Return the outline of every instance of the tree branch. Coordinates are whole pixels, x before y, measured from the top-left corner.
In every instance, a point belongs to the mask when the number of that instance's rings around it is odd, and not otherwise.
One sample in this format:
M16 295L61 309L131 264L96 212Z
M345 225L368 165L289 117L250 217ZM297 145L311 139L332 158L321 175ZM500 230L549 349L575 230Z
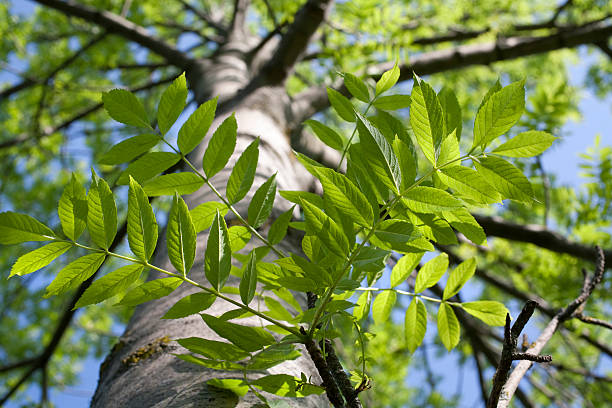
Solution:
M110 33L119 35L142 46L163 57L170 63L186 71L193 64L193 60L174 46L148 33L145 29L118 15L107 11L101 11L89 6L83 5L71 0L64 1L56 0L33 0L40 4L47 6L70 16L82 18L105 29Z
M230 25L229 37L229 41L233 41L240 40L245 38L246 30L245 22L248 9L251 0L235 0L234 5L233 12Z
M211 27L220 35L224 37L227 36L227 28L213 19L207 13L203 11L198 9L185 0L179 0L185 10L187 10L191 12L201 20Z

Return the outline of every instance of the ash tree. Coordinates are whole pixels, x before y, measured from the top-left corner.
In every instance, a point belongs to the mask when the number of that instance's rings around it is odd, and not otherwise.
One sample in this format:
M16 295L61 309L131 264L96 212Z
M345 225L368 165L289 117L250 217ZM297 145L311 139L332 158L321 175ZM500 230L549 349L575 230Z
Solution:
M578 88L568 85L568 70L579 52L593 51L587 85L604 97L610 89L611 4L597 1L471 3L466 1L448 2L304 1L87 1L35 0L36 6L18 1L1 4L3 78L11 78L0 90L2 176L0 226L0 254L8 280L2 280L2 340L0 360L2 403L53 405L48 391L75 383L77 363L90 354L106 355L91 406L265 406L270 407L459 406L465 396L440 389L440 365L429 360L427 348L460 356L457 372L467 366L478 379L482 406L507 407L516 400L523 406L602 406L611 399L609 303L606 298L606 262L611 259L612 149L600 140L581 157L588 180L578 192L558 184L540 159L550 147L563 142L565 121L578 115ZM408 370L423 371L426 384L405 383ZM25 389L40 389L40 402L30 402ZM124 334L114 333L118 320L126 323Z

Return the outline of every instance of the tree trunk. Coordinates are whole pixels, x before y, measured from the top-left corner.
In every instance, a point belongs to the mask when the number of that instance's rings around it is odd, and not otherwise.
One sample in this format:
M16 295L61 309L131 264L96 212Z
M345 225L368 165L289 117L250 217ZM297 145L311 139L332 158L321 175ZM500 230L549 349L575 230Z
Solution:
M223 341L197 315L175 320L160 320L161 316L178 300L196 290L184 284L169 296L137 306L122 337L101 366L98 387L91 403L92 407L235 407L239 400L233 393L209 386L206 381L213 378L241 378L242 372L213 370L182 361L172 354L187 351L171 340L194 336ZM226 169L213 177L212 182L223 194L234 162L254 138L260 137L260 154L255 184L250 194L236 206L245 217L250 198L258 185L277 171L278 189L302 189L312 181L293 157L286 128L289 98L283 88L262 87L239 102L226 103L229 96L245 85L250 76L241 44L227 44L210 63L194 66L188 73L190 87L199 103L215 96L220 96L216 120L211 127L213 131L231 111L235 111L238 124L238 139L235 153ZM267 370L272 374L284 373L299 376L303 371L317 383L321 383L312 363L307 355ZM208 234L204 232L198 236L196 261L189 276L199 282L206 282L203 271L204 253ZM206 201L219 201L212 192L205 188L184 198L190 209ZM168 260L165 243L165 231L161 231L159 247L155 257L156 265L172 270L172 266ZM312 396L298 401L291 401L291 406L310 407L325 407L329 405L325 396ZM234 307L220 298L205 313L220 315ZM193 163L201 169L201 161L207 140L190 155ZM248 408L262 403L250 392L238 406ZM288 208L288 204L277 197L273 217ZM284 244L287 251L299 252L297 242ZM258 317L239 321L253 325L262 325ZM237 286L238 278L231 278L226 285ZM250 245L260 245L254 236ZM152 272L151 279L161 277Z

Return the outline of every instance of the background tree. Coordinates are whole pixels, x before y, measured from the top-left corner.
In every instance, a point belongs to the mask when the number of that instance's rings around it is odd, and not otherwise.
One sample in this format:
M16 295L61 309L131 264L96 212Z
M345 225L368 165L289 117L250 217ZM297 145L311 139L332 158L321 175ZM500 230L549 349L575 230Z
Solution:
M603 52L591 69L592 86L604 94L610 90L610 5L605 1L565 1L559 4L534 1L472 3L467 1L433 3L357 1L333 4L329 1L285 2L281 1L169 2L161 8L159 2L39 0L32 19L15 13L21 2L0 4L3 68L17 76L0 91L1 104L2 210L25 212L51 225L58 224L54 209L72 170L94 164L107 179L120 175L114 166L98 165L101 156L125 131L109 121L101 107L100 92L121 85L141 95L148 111L154 111L161 90L182 72L186 72L191 100L198 105L218 95L218 119L236 111L239 134L237 156L254 138L260 136L262 149L256 185L278 170L279 189L315 188L312 180L292 158L291 149L304 152L334 166L340 159L303 129L303 122L319 112L337 127L341 127L326 111L329 105L327 85L350 96L338 72L352 72L376 80L399 57L401 82L412 78L412 72L427 76L436 89L448 84L457 93L465 116L464 133L470 130L472 118L484 94L500 75L514 80L527 76L528 106L519 127L546 130L559 136L564 123L577 110L576 90L567 85L568 70L578 46L586 45ZM451 237L440 249L456 264L468 256L479 256L477 276L483 284L482 295L508 302L537 299L539 315L545 323L574 300L584 284L580 268L592 270L596 257L595 243L610 249L611 149L597 148L584 157L593 182L579 193L555 185L537 158L523 169L534 179L540 204L526 206L510 203L494 215L474 215L491 239L489 247L473 246ZM39 383L45 401L48 387L70 384L75 378L74 364L91 352L102 355L115 340L111 334L116 307L91 307L77 315L71 308L90 282L85 282L71 297L40 300L45 283L32 276L2 282L2 365L0 371L6 378L3 401L15 396L25 381ZM178 363L162 340L166 336L207 335L199 319L167 322L158 319L185 291L176 291L171 298L137 307L119 343L101 369L101 379L93 406L119 406L127 401L137 406L182 406L206 399L216 406L233 403L234 395L203 384L202 375L223 376ZM524 406L576 404L600 406L611 399L610 377L601 373L601 364L612 356L606 323L589 317L609 314L604 283L587 304L588 310L565 324L547 344L546 353L565 357L547 366L538 367L519 388L517 396ZM369 406L403 404L449 406L458 402L436 390L434 376L429 377L430 392L418 394L386 368L409 356L404 344L398 343L390 354L386 348L370 346L377 387L361 395ZM490 390L490 372L486 368L497 364L503 339L497 331L486 329L467 316L459 316L464 330L459 350L465 358L473 358L480 372L483 400ZM398 326L388 323L369 329L378 335L370 344L401 336ZM156 358L126 367L121 360L143 348L153 350ZM18 257L13 248L1 247L0 257L7 268ZM359 354L350 347L339 352L350 369ZM210 199L204 192L185 197L190 208ZM295 367L283 367L288 372L309 371L306 360ZM169 209L169 202L156 202L158 215ZM402 393L407 401L388 401L388 397ZM193 151L193 157L202 157L205 144ZM113 245L124 246L122 229ZM413 358L414 369L429 366ZM53 265L44 272L51 277L58 271ZM119 310L119 316L126 320L131 311ZM197 242L201 251L206 242L204 234ZM156 259L168 263L163 252Z

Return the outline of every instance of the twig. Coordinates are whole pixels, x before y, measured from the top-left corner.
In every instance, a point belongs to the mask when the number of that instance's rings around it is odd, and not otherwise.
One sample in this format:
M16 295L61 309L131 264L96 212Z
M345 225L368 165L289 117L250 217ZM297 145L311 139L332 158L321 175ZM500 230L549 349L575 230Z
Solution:
M323 381L323 386L326 390L326 394L329 400L335 408L344 408L344 402L341 393L319 348L313 340L310 339L305 342L305 346ZM306 335L306 331L301 327L302 334Z

